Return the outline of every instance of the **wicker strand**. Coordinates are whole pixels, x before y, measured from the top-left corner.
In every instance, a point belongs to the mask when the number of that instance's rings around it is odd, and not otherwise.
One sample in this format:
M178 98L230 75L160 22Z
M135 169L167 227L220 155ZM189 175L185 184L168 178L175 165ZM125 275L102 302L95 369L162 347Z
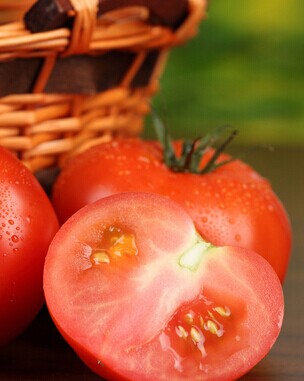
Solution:
M72 33L70 39L69 47L65 50L64 55L69 55L85 53L90 49L90 45L95 28L96 24L98 7L98 0L70 0L71 3L76 14L74 19Z
M196 33L199 21L204 15L206 4L206 0L189 0L189 16L177 31L173 31L169 28L152 25L145 23L146 14L137 12L135 7L129 9L135 13L132 18L130 12L124 22L110 23L112 12L103 16L99 19L93 32L89 47L88 54L102 53L114 49L128 49L137 51L154 48L155 49L170 48L175 45L181 44L189 39ZM25 28L22 22L13 23L13 25L0 25L0 61L18 57L40 56L47 55L52 49L52 53L69 54L75 49L80 51L88 48L82 44L88 44L87 38L92 31L89 27L87 31L83 25L84 19L88 21L89 15L85 16L80 12L78 18L77 25L75 20L73 32L66 28L34 34L30 34ZM81 31L86 31L82 38L80 35ZM117 18L120 11L116 10L115 14ZM86 41L80 44L82 45L77 47L79 41ZM126 15L125 9L121 14ZM10 37L6 37L8 32Z
M56 63L57 56L58 55L54 54L46 57L45 56L44 63L36 79L36 81L33 87L32 92L35 93L42 93L46 85L54 67Z

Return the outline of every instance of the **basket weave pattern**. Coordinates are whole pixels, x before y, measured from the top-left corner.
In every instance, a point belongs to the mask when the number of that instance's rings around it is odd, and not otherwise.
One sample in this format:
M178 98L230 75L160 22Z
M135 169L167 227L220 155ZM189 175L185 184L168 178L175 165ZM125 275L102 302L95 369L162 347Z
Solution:
M0 144L15 152L27 167L33 172L51 166L60 166L70 157L83 151L91 146L112 139L116 134L137 135L141 131L144 117L149 111L149 101L158 89L160 76L166 62L168 52L173 46L182 44L196 34L198 25L205 13L205 0L189 0L189 14L181 26L174 31L169 28L147 23L149 10L144 7L130 7L108 13L96 20L96 3L92 0L90 9L80 7L81 3L91 3L87 1L72 0L76 15L72 30L65 28L44 32L30 33L21 20L0 25L0 63L15 59L39 57L45 59L30 94L12 94L0 98ZM117 87L95 94L46 94L44 90L58 58L76 54L101 55L113 50L131 51L135 53L135 58ZM146 87L132 88L131 83L149 52L154 50L159 51L158 59ZM0 11L8 9L19 14L24 10L22 1L16 2L16 10L9 1L0 0ZM83 26L90 22L89 29ZM25 1L27 8L29 2Z

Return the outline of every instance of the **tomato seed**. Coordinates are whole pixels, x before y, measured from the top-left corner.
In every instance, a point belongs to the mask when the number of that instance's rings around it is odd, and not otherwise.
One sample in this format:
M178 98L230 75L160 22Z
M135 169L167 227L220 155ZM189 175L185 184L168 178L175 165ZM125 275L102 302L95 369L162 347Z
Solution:
M220 306L218 306L212 309L217 312L220 316L225 317L229 317L231 314L231 312L229 308L227 307L224 308Z
M208 320L207 323L207 327L210 333L215 334L213 335L217 335L218 333L219 328L218 328L217 324L213 321L212 320Z
M193 316L191 313L187 313L184 318L184 319L187 323L192 324L193 322L194 317Z
M181 338L187 338L188 336L188 332L184 329L185 328L179 325L180 326L176 327L176 331L177 335Z
M109 264L110 262L110 258L106 252L96 252L91 255L91 261L94 265L105 264Z
M201 339L201 335L200 333L196 328L192 327L190 331L191 338L192 338L195 343L198 343Z

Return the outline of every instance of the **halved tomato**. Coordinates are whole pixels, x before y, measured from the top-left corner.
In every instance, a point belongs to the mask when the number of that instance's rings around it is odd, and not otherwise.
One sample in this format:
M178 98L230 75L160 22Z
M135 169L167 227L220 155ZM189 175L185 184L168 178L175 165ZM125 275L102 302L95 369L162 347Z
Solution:
M204 241L197 232L191 219L181 206L164 196L142 193L122 193L102 199L81 209L66 222L55 237L47 255L44 273L44 287L47 304L55 323L62 334L86 364L96 373L111 380L153 381L158 380L234 380L244 374L269 352L279 333L283 317L283 295L279 279L270 265L260 256L243 248L229 247L215 247Z

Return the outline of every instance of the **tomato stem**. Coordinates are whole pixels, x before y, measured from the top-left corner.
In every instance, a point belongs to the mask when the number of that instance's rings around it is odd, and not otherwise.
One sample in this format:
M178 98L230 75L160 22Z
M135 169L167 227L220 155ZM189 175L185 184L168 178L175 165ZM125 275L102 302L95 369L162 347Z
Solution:
M196 138L192 141L188 140L183 141L181 156L177 156L175 152L172 140L167 129L162 121L158 116L156 112L152 109L152 116L157 137L163 148L163 158L166 165L175 172L179 172L201 174L209 173L218 168L235 160L235 158L231 158L223 161L218 162L219 157L224 150L236 136L238 131L234 129L218 148L216 148L212 156L206 163L202 169L200 166L201 160L206 151L212 147L214 143L218 141L224 132L231 128L231 127L227 125L221 126L217 128L203 137Z

